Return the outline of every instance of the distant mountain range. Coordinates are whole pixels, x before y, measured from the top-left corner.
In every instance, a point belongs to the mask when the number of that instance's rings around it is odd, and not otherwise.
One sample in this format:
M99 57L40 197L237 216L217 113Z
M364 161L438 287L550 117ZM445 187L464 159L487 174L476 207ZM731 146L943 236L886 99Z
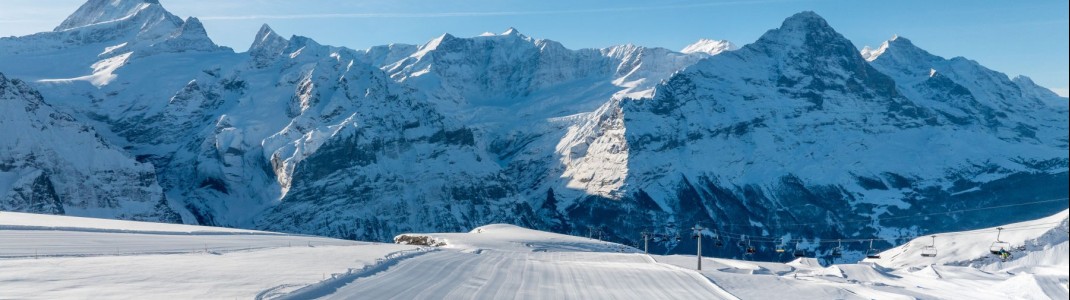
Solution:
M1024 77L1012 78L962 57L947 59L929 53L900 36L876 48L858 48L811 11L795 14L748 46L704 39L680 51L631 45L573 50L551 40L530 38L511 28L502 33L463 38L446 34L423 45L394 44L361 50L322 45L304 36L281 37L265 25L245 53L216 45L196 18L180 19L154 0L90 0L53 31L0 39L0 210L240 227L389 242L398 233L460 231L501 222L578 235L600 231L603 238L634 245L643 230L658 233L657 252L693 250L688 228L698 222L732 245L712 250L723 257L743 255L736 243L742 236L807 240L799 246L827 254L829 239L873 237L883 246L929 232L970 229L1039 218L1066 209L1068 190L1068 101ZM1017 203L1024 205L943 215L933 213ZM847 245L846 259L860 258L863 245Z

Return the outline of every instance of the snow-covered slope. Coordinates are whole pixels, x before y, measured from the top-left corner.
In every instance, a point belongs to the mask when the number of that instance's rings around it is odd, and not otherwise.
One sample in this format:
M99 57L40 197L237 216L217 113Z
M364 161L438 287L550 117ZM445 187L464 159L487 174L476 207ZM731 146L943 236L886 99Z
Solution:
M126 232L178 233L193 234L229 233L234 234L276 234L269 232L221 227L212 227L166 223L133 221L109 219L63 216L40 214L22 213L5 211L0 219L0 228L7 230L22 229L38 229L84 231L113 232L121 233Z
M103 0L91 0L84 4L56 28L55 31L62 31L107 22L113 22L124 19L130 18L146 10L155 9L159 6L159 2L155 0L127 1Z
M1067 265L1067 210L1052 216L1020 223L1001 225L1005 229L1000 239L1014 246L1012 257L1005 263L989 252L989 247L996 238L996 228L972 231L938 233L936 246L938 250L937 257L922 257L920 250L931 243L929 237L922 237L881 253L882 259L870 259L857 263L848 263L823 266L816 258L800 258L787 263L748 262L719 258L704 258L702 274L731 294L742 299L796 298L885 299L1067 299L1068 270ZM695 257L677 255L673 256L653 256L659 262L690 268L695 267ZM1023 250L1017 250L1019 246L1025 246Z
M1003 240L1015 245L1027 245L1005 263L986 252L995 229L941 233L940 252L935 258L920 258L913 249L920 239L882 253L885 259L824 266L816 258L800 258L785 263L744 261L710 256L708 247L700 270L695 270L696 257L689 255L647 255L624 245L500 224L481 226L468 233L416 233L399 235L398 242L416 241L425 236L436 242L435 248L357 242L255 231L0 212L0 255L2 296L23 299L59 299L97 297L116 299L138 298L148 294L164 298L256 299L447 298L484 299L517 298L653 299L759 299L784 298L891 299L1067 299L1067 210L1053 216L1004 226Z
M284 298L301 299L321 296L325 299L380 298L403 299L442 298L487 299L515 298L606 299L733 299L733 297L695 272L656 262L632 248L617 244L590 239L532 230L511 225L496 224L479 227L468 233L447 233L405 234L397 237L400 242L413 241L420 237L428 237L444 249L401 261L375 273L357 277L343 284L315 286L297 291Z
M704 53L712 55L716 55L726 51L738 50L740 48L729 41L723 40L701 39L699 41L687 46L680 51L683 53Z
M897 268L916 267L920 268L931 265L967 266L989 272L1005 272L1016 273L1026 271L1035 267L1067 270L1070 264L1067 222L1070 212L1064 211L1047 218L970 231L937 234L915 238L907 243L883 252L880 259L866 259L885 266ZM989 251L1004 248L1011 254L1005 262ZM922 256L923 252L934 251L937 256L927 257Z
M1065 208L1066 201L1050 201L1023 207L1012 207L1014 215L987 211L923 220L911 215L972 207L1066 198L1067 113L1033 100L1019 102L1022 93L1004 74L979 70L970 77L941 77L945 88L932 94L918 91L899 72L886 74L862 57L853 45L812 11L789 17L780 28L769 31L753 44L700 61L658 86L651 99L627 99L606 105L596 122L585 127L590 147L571 159L585 164L587 184L615 186L615 201L580 199L571 210L573 219L590 220L619 234L632 236L648 227L670 236L676 233L671 224L716 226L706 234L730 231L736 241L741 234L770 241L801 239L802 246L826 253L831 250L830 239L872 236L890 242L919 233L995 225L1007 221L1038 217ZM992 122L966 121L948 112L951 105L967 107L977 112L989 111ZM968 88L950 88L956 80L970 83ZM962 99L939 98L949 93L964 95ZM739 247L723 250L738 256ZM635 210L655 212L637 217ZM769 241L759 247L774 247Z
M156 179L153 166L140 163L124 151L107 142L90 127L77 121L70 115L59 111L44 101L39 93L20 80L11 80L0 73L0 129L0 182L0 209L40 213L67 214L109 218L165 222L177 222L182 221L171 207Z
M332 299L359 297L390 298L512 298L601 298L624 299L668 298L771 299L778 298L835 299L1066 299L1066 211L1054 216L1017 224L1005 224L1008 242L1031 240L1030 254L1016 253L1023 258L1009 260L1002 269L983 264L963 266L959 262L931 263L937 260L971 257L969 249L980 247L979 257L986 256L988 236L967 232L942 233L954 242L938 245L948 252L924 264L916 266L886 263L897 259L840 264L825 266L816 258L798 258L787 263L757 262L705 257L701 271L695 271L696 258L690 255L659 256L639 254L637 250L615 244L498 224L480 227L468 233L403 234L398 237L399 242L423 241L433 243L442 250L401 261L376 272L299 290L286 297L297 298L321 297ZM1056 259L1047 261L1027 258L1037 255Z
M162 224L0 212L0 287L0 297L18 299L83 299L87 298L138 299L150 295L161 298L184 299L226 299L276 296L339 274L374 266L406 253L418 253L413 246L374 244L315 237L223 228Z
M467 233L440 233L426 234L410 233L400 235L394 238L395 243L406 244L414 244L418 242L430 246L467 251L480 251L484 249L493 249L497 251L536 252L542 252L551 251L555 252L572 251L601 252L618 252L635 253L639 251L634 248L589 238L584 238L529 229L507 224L493 224L479 227Z
M884 247L916 234L984 227L1032 218L1066 208L1055 200L1011 208L1014 214L1000 215L987 211L953 216L957 222L895 218L971 206L1066 198L1067 167L1066 102L1023 77L1013 79L964 59L946 60L898 45L906 39L863 54L815 13L801 13L752 44L733 51L730 43L704 39L683 52L631 45L573 50L551 40L528 37L515 30L466 38L445 34L422 45L395 44L359 50L323 45L303 36L281 37L265 24L246 53L215 46L197 18L179 19L154 1L136 0L89 1L56 31L0 40L0 72L27 81L57 110L94 129L105 143L153 171L169 207L187 223L223 225L386 241L402 232L464 231L489 223L510 223L559 232L583 233L590 227L601 228L608 239L634 245L643 229L672 237L695 222L713 228L706 233L729 232L770 240L804 238L803 245L828 253L830 238L875 237ZM690 242L663 238L653 245L657 252L684 251ZM860 257L861 246L852 244L846 259ZM741 255L735 246L724 255Z

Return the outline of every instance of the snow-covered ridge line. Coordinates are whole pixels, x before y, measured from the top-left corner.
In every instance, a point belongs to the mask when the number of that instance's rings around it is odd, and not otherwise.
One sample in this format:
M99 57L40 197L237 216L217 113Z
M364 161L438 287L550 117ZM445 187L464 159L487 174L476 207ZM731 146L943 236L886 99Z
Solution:
M160 5L158 1L154 0L89 0L53 30L56 31L62 31L73 30L87 26L106 23L122 21L131 18L142 11L151 7Z
M26 230L49 231L69 231L84 232L107 233L149 234L158 235L278 235L301 236L291 234L261 231L214 231L210 230L198 231L187 231L183 232L175 231L162 231L144 230L122 229L89 228L79 227L67 227L20 225L0 225L0 230Z
M1070 240L1067 235L1070 224L1070 210L1065 210L1050 217L989 228L959 232L937 233L916 238L904 244L882 252L880 259L866 259L870 261L892 267L920 267L931 264L962 266L968 266L992 272L1009 270L1031 265L1068 266L1070 258L1065 256ZM998 241L1003 243L997 244L1009 253L1009 257L1005 262L992 252ZM922 253L933 253L934 257L923 257ZM1061 259L1058 252L1064 252Z
M61 253L57 252L49 252L39 249L27 249L27 251L20 253L12 253L9 251L0 252L0 259L20 259L69 258L119 257L128 256L165 255L201 254L212 255L222 255L230 253L258 251L291 247L290 245L276 244L278 245L256 246L222 246L208 245L169 249L141 250L126 250L119 248L109 252L85 252L73 251ZM333 244L321 242L317 242L315 247L334 246L351 246L353 243L343 243Z
M13 230L45 230L68 231L95 232L169 234L179 235L188 234L202 235L211 234L246 234L277 235L281 233L243 229L176 224L118 220L110 219L25 213L0 211L0 228L5 228Z

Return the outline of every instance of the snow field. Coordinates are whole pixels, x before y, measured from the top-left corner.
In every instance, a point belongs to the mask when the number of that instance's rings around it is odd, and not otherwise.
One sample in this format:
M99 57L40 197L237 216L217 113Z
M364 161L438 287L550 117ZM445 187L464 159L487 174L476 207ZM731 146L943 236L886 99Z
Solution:
M160 224L0 212L0 299L143 299L147 296L159 299L244 299L282 294L321 281L348 270L376 264L392 254L417 249L413 246L357 242L316 237L182 225Z
M702 277L692 276L693 272L653 262L641 254L566 252L536 252L532 253L487 251L476 253L457 251L439 251L400 262L390 270L376 276L359 279L330 295L325 299L350 299L361 297L372 299L501 299L508 298L531 299L732 299Z
M936 258L922 258L909 243L886 251L883 259L823 267L815 258L802 258L788 263L756 262L704 257L702 271L695 271L695 257L686 255L646 255L631 247L585 238L544 232L500 224L479 227L467 233L406 234L425 237L445 244L438 248L358 242L240 230L52 216L0 213L0 299L48 299L89 298L122 299L153 297L171 299L222 299L245 298L268 299L504 299L905 299L1068 299L1066 211L1047 218L1007 225L1002 240L1025 247L1005 263L993 258L986 248L992 237L984 230L941 234L948 240ZM53 251L36 258L17 254L29 246ZM198 250L206 239L219 244L218 249ZM114 247L134 249L128 253L111 253ZM187 253L162 254L173 250Z
M989 253L989 247L996 237L996 228L937 234L936 245L938 252L936 257L921 257L921 249L931 244L930 236L920 237L906 244L883 252L881 259L870 259L854 264L843 264L824 267L814 258L802 258L785 264L764 262L750 262L704 257L702 274L727 291L742 299L777 299L782 298L835 299L1068 299L1068 257L1067 226L1070 210L1036 220L1005 225L1000 239L1014 246L1013 256L1005 263ZM653 256L657 261L686 268L695 268L694 256L673 255L669 256Z

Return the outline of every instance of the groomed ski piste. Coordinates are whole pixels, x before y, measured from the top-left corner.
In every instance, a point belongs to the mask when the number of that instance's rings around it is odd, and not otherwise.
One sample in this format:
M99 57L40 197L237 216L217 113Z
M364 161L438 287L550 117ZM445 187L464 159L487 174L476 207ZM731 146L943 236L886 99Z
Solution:
M142 299L149 296L161 299L666 299L1068 299L1068 211L1044 219L1004 225L998 239L1013 249L1005 262L990 252L996 238L997 228L927 235L881 253L879 259L867 259L859 263L821 266L815 258L801 258L788 263L758 262L704 257L702 271L695 271L695 255L648 255L635 248L586 238L550 233L501 224L483 226L466 233L433 233L400 235L397 240L403 244L370 243L246 230L0 212L0 299ZM935 249L935 257L921 256Z

